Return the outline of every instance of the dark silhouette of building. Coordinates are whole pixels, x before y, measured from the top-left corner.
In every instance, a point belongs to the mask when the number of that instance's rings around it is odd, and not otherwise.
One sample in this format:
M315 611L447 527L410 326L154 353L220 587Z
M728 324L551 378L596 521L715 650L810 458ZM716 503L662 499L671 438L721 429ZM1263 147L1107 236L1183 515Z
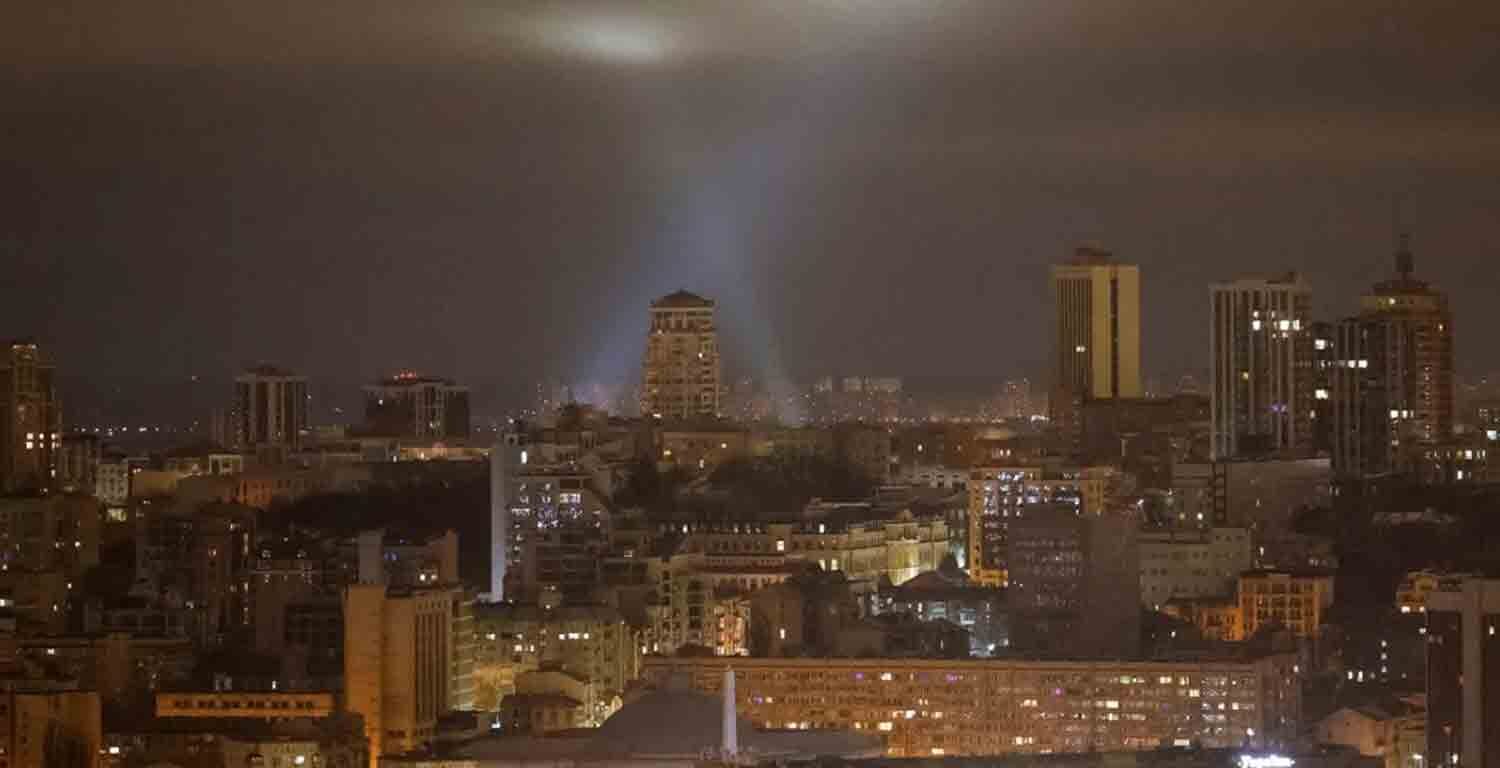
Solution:
M1136 531L1137 521L1128 515L1081 513L1070 505L1033 505L1024 507L1009 525L1009 586L1013 644L1020 652L1069 657L1133 658L1138 654L1140 641L1139 572Z
M1361 314L1338 323L1333 364L1334 472L1351 477L1413 472L1430 451L1451 439L1454 419L1453 326L1446 295L1413 278L1413 257L1404 236L1396 256L1397 277L1375 285L1361 300Z
M1470 768L1500 765L1500 672L1500 580L1458 577L1441 579L1438 588L1427 596L1427 764L1435 766L1461 765Z
M260 365L243 373L236 378L233 418L235 447L247 450L263 447L298 448L308 424L308 399L306 378L270 365Z
M9 345L6 357L0 361L0 436L0 493L46 490L52 486L52 472L61 439L61 414L54 387L55 369L45 359L36 343L28 340L18 340Z
M411 372L402 372L388 379L364 387L365 405L365 433L373 436L401 438L442 440L469 437L471 429L469 389L451 380L424 376Z

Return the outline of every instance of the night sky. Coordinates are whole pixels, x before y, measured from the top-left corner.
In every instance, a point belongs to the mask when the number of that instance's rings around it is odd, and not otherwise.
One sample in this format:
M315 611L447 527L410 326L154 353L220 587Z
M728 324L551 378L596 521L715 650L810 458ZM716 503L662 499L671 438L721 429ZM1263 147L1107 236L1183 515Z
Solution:
M1455 306L1460 371L1500 369L1500 231L1500 2L1156 0L701 0L189 2L74 1L13 3L0 32L0 336L37 336L63 369L72 412L171 419L226 399L228 376L248 362L271 360L308 374L321 406L355 404L360 381L406 366L472 383L480 410L517 399L539 378L626 380L637 372L648 300L681 287L719 299L730 372L803 379L828 372L965 377L1043 376L1050 330L1046 266L1090 242L1143 266L1146 371L1167 381L1206 364L1209 281L1297 268L1311 279L1320 315L1347 314L1366 285L1390 272L1395 228L1411 230L1419 273L1448 291Z

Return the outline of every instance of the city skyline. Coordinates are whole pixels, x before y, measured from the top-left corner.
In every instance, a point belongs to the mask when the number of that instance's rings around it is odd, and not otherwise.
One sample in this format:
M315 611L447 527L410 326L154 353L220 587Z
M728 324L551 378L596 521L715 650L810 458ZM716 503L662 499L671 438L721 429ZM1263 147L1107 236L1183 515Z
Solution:
M64 414L66 428L103 428L118 421L200 428L209 432L210 422L224 405L222 389L249 370L281 363L262 358L260 362L190 376L188 382L158 379L135 380L136 385L159 396L181 386L190 396L167 396L168 407L154 406L130 416L109 409L105 403L129 391L117 384L89 392L80 378L109 382L112 378L67 369L58 372L59 390L70 404L80 404L85 416L76 417L72 409ZM548 382L583 402L609 407L626 401L642 384L640 363L611 381L553 374L541 380L505 376L462 382L476 393L475 425L496 423L525 413L537 400L537 388ZM412 374L412 368L387 364L370 377L347 385L349 374L340 371L319 381L308 376L310 424L359 425L364 404L362 391L370 380ZM1015 373L957 375L929 372L894 376L901 380L926 382L926 393L947 396L1000 395L1012 381L1027 380L1042 383L1057 375L1047 370L1057 366L1053 350L1043 368ZM747 372L744 360L720 353L722 392L729 393L736 381L777 388L783 395L806 395L831 374L829 369L813 367L807 375L767 378L762 371ZM1211 333L1205 332L1203 355L1179 371L1159 371L1142 367L1133 390L1137 396L1164 396L1176 391L1178 377L1209 377L1214 363ZM1071 269L1083 253L1097 252L1094 246L1081 246L1070 256L1059 256L1047 269L1055 282L1059 269ZM1209 289L1270 279L1249 271L1203 286ZM1410 257L1408 236L1403 234L1386 260L1388 265ZM1467 373L1486 377L1489 371L1464 367L1465 354L1454 355L1454 370L1460 380ZM1044 324L1056 322L1056 306L1045 306L1038 320ZM1391 269L1377 274L1372 283L1403 278ZM132 406L155 401L151 394L131 393ZM1150 301L1140 300L1143 327L1152 313ZM1290 272L1305 290L1314 288L1302 272ZM1203 313L1203 328L1212 329L1215 319L1212 311ZM1331 322L1338 318L1311 312L1312 322ZM1140 359L1152 344L1142 331ZM1369 286L1349 291L1364 301ZM1149 287L1152 275L1137 275L1134 279ZM1108 253L1101 257L1117 265L1122 262ZM650 322L643 324L644 337L650 337ZM1313 289L1313 298L1328 293ZM1460 352L1469 351L1461 343L1456 346ZM873 367L889 375L890 368ZM608 393L610 402L597 400ZM1448 294L1443 285L1433 287Z
M0 27L0 277L0 718L0 768L537 768L841 768L949 766L1203 768L1485 768L1500 765L1500 510L1500 284L1499 4L1324 0L1185 4L1177 0L474 0L83 4L64 2L19 6Z

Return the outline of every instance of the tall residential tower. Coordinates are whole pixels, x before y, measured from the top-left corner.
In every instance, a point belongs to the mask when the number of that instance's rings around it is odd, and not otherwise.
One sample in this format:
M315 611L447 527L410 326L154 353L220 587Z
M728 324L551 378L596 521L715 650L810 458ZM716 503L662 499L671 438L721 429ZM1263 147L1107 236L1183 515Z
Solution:
M1079 247L1072 262L1052 267L1052 281L1056 318L1049 409L1052 419L1066 432L1075 434L1083 400L1137 398L1142 396L1140 369L1140 279L1138 266L1116 263L1107 251Z
M243 373L235 379L234 424L234 438L239 449L251 449L261 446L298 447L308 423L308 399L306 378L269 365L260 365Z
M54 384L54 367L45 361L37 345L30 341L16 341L9 345L4 358L0 358L0 425L0 493L45 490L51 487L56 453L61 446L61 417Z
M685 291L678 291L652 302L650 309L650 326L642 372L641 411L644 417L670 420L715 418L720 414L721 372L715 318L715 302Z
M1454 421L1453 322L1445 295L1413 277L1413 257L1404 236L1396 255L1397 277L1376 284L1370 293L1362 297L1360 314L1340 321L1335 334L1335 357L1333 371L1334 471L1347 476L1365 476L1412 471L1426 450L1451 439Z
M1224 459L1248 455L1296 455L1312 450L1313 394L1311 288L1293 272L1281 277L1246 279L1211 286L1212 333L1210 338L1212 451L1215 458Z

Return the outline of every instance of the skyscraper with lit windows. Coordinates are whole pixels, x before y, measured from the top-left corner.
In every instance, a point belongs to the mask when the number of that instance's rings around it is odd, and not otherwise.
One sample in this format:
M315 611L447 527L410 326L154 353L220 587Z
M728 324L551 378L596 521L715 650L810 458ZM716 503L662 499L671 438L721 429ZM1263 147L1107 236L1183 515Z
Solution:
M1445 294L1413 277L1413 255L1404 236L1395 257L1397 276L1377 284L1361 300L1361 312L1338 323L1333 364L1333 468L1336 473L1353 477L1412 471L1428 452L1452 438L1454 418L1453 322Z
M721 371L715 319L715 301L681 290L654 301L650 308L650 324L642 374L641 409L643 417L669 420L683 420L718 417L720 413Z
M1211 286L1212 333L1210 337L1212 450L1215 458L1226 459L1248 455L1299 454L1311 451L1313 411L1313 359L1310 286L1294 273L1272 278L1250 278Z

